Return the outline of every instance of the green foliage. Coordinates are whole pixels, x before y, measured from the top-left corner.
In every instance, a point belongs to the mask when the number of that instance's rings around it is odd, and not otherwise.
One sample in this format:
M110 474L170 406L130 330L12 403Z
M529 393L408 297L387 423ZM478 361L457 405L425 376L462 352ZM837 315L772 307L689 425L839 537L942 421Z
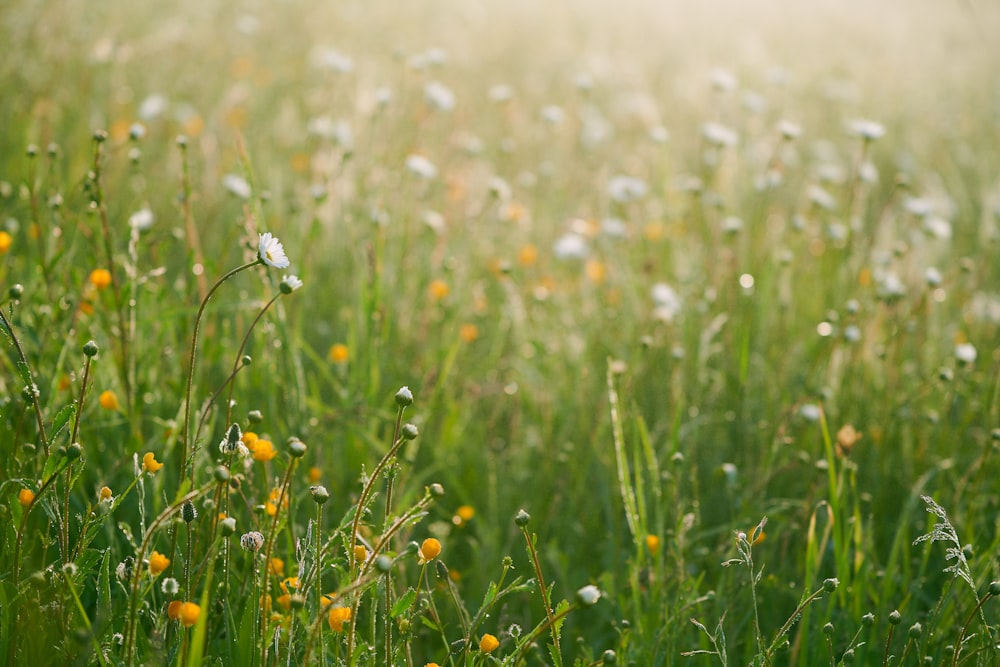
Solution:
M1000 8L976 3L889 0L883 3L671 3L399 2L151 3L11 0L0 9L0 470L0 657L6 664L461 665L995 665L999 607L1000 290L996 61ZM276 267L277 247L261 248L263 233L279 238L291 265Z

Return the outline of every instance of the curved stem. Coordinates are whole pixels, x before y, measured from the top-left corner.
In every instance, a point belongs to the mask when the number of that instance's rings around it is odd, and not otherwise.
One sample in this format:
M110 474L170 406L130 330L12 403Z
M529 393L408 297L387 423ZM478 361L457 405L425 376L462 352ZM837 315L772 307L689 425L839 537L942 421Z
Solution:
M230 390L227 401L227 408L225 424L232 424L231 417L232 394L234 385L233 381L236 375L243 366L241 363L244 351L253 330L270 307L281 295L281 291L269 300L256 316L250 325L242 341L237 353L232 372L213 394L202 409L202 413L195 431L194 441L198 441L203 427L207 419L208 411L211 406L225 387L229 386Z
M179 481L188 471L188 461L190 417L190 406L193 383L194 368L196 359L197 345L201 319L208 302L217 289L228 279L238 273L259 263L259 259L254 260L231 270L219 279L212 287L201 302L195 319L187 371L187 379L184 406L184 421L181 433L182 441L182 450ZM190 468L190 478L193 485L194 468L193 464Z
M960 653L966 634L973 619L983 606L987 600L994 596L988 592L979 602L969 615L964 624L958 638L952 660L952 666L956 667L958 663Z

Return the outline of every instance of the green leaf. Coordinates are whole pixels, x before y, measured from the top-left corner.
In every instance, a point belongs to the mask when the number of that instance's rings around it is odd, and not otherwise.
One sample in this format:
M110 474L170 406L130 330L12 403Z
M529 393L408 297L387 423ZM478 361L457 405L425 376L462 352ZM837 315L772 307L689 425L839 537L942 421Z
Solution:
M70 420L76 413L76 403L74 402L61 408L53 420L48 437L50 443L55 443L57 438L66 427Z
M109 548L103 552L103 558L101 563L97 586L97 612L95 625L103 625L111 609L110 568L110 559L111 549Z
M416 598L417 593L415 589L410 588L395 602L390 611L390 618L396 618L401 614L409 610Z

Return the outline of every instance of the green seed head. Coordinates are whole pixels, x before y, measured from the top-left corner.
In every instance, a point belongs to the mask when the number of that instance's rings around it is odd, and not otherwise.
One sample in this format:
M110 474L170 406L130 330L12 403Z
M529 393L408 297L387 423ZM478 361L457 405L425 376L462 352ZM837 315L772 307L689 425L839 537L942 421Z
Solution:
M295 437L289 439L288 445L290 454L296 458L301 458L306 452L307 448L305 443Z

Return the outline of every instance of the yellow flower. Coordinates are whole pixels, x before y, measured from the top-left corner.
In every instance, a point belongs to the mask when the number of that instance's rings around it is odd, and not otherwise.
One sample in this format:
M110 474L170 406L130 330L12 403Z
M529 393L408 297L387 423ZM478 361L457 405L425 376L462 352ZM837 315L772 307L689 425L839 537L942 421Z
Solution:
M99 290L103 290L112 284L112 276L109 270L101 268L95 269L90 273L88 280L93 286Z
M111 489L107 486L103 486L99 492L99 500L104 501L112 499L113 493Z
M281 576L284 574L284 570L285 564L283 560L274 556L271 560L269 569L270 573L276 576Z
M119 402L114 391L110 390L105 390L98 396L98 402L101 407L107 410L119 410Z
M468 505L462 505L456 509L455 514L452 519L452 523L457 526L462 526L473 518L475 514L474 508Z
M422 564L435 559L440 553L442 549L441 543L436 538L427 538L422 543L418 551L419 561Z
M348 607L334 607L329 610L328 619L329 625L332 631L337 632L341 632L343 629L343 624L351 618L351 609Z
M35 497L34 492L26 488L22 488L18 495L18 500L21 505L25 507L29 506L33 501Z
M349 356L349 351L346 345L342 343L336 343L330 347L328 354L329 360L334 363L341 364L347 361Z
M607 274L606 268L604 264L598 260L592 259L587 262L585 268L586 274L590 281L596 284L600 284L604 282Z
M190 627L196 624L200 616L201 611L200 606L192 602L184 602L179 609L179 618L182 624L186 627Z
M171 620L179 620L181 608L184 603L180 600L173 600L168 604L167 611L168 618Z
M65 391L71 388L72 384L72 381L68 374L64 374L60 376L58 384L58 389L61 391Z
M446 282L440 279L435 279L429 284L428 291L430 298L435 301L439 301L447 297L450 292L450 288Z
M276 599L277 603L286 611L290 610L291 604L291 594L285 593Z
M251 452L255 452L256 444L259 439L258 435L255 432L247 431L243 433L242 439L243 443L247 448Z
M651 553L655 553L659 550L661 541L659 537L655 535L647 535L645 538L645 542L648 549Z
M472 343L478 338L479 334L478 328L475 324L467 323L460 326L459 335L462 341L466 343Z
M368 552L365 546L359 544L354 547L354 557L356 562L361 563L367 560L368 556Z
M320 481L322 473L321 469L314 466L309 468L308 473L308 478L311 484L316 484Z
M482 637L479 644L480 650L484 653L490 653L499 647L499 641L494 635L486 633Z
M171 561L165 556L154 550L150 555L149 560L149 571L153 576L157 576L169 567Z
M257 439L254 447L252 450L254 459L263 462L269 461L277 455L272 442L268 440Z
M837 456L844 457L850 455L854 447L863 437L861 433L857 431L853 425L847 424L838 430L836 437L836 452Z
M152 452L146 452L143 457L143 469L150 473L155 473L163 467L162 463L156 461L155 456Z
M259 602L261 611L266 615L269 614L272 607L272 598L270 594L266 595L261 595Z
M11 246L13 241L12 237L8 232L4 231L0 231L0 254L6 254L9 250Z
M431 662L430 663L426 663L424 667L440 667L437 663Z
M532 244L527 244L521 248L518 253L518 262L524 267L529 267L535 264L537 260L539 252L537 247Z
M284 593L288 593L290 588L294 589L298 589L299 585L299 580L297 576L286 578L279 583L281 588Z

